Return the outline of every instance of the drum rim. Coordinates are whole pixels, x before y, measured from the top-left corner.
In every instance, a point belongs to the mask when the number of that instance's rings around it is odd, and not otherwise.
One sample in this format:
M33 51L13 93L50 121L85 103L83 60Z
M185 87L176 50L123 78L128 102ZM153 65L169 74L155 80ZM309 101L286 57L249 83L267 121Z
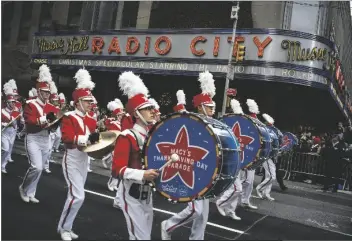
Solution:
M262 134L259 130L258 125L252 120L253 118L248 115L244 114L227 113L218 119L223 120L224 117L239 116L243 117L249 120L253 123L256 125L254 125L259 135L259 139L260 147L262 146L263 146L264 142L263 139L264 139ZM259 156L262 150L263 149L259 148L256 154L255 153L254 161L253 161L249 163L245 166L241 168L242 170L246 169L250 169L251 167L262 159L266 159ZM266 126L264 123L263 125L266 127Z
M217 178L219 175L221 170L219 166L222 159L223 158L223 154L217 145L215 145L216 157L216 167L212 175L211 180L205 187L194 196L191 197L173 198L166 193L156 189L155 181L151 181L151 185L154 191L156 191L162 196L171 202L178 203L183 203L188 202L199 199L202 199L211 188L214 184L214 182L217 182ZM142 160L143 170L147 170L148 164L148 159L146 155L146 152L149 146L151 139L151 134L155 131L167 120L171 118L175 118L178 116L187 116L192 115L193 119L205 125L206 129L208 130L210 135L214 138L214 142L218 143L218 139L214 132L196 113L190 112L180 112L182 113L175 112L177 113L172 113L165 116L152 127L149 131L143 146L142 155Z

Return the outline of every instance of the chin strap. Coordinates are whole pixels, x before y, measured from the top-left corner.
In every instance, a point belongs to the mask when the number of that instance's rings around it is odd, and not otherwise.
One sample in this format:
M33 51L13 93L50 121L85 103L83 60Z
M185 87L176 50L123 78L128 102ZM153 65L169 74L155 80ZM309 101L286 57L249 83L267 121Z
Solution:
M88 112L83 108L83 106L81 100L79 100L79 104L81 108L84 113L84 114Z
M148 126L149 124L148 123L140 113L139 110L136 110L136 113L138 116L142 121L144 125Z

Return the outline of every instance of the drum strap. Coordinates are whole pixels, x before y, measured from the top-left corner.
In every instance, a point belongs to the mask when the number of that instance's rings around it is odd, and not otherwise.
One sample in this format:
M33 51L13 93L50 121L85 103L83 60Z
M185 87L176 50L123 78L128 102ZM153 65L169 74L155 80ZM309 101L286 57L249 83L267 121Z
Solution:
M141 152L143 147L143 142L139 134L134 131L132 130L134 129L130 129L131 132L134 136L137 141L138 147L139 147L139 151Z

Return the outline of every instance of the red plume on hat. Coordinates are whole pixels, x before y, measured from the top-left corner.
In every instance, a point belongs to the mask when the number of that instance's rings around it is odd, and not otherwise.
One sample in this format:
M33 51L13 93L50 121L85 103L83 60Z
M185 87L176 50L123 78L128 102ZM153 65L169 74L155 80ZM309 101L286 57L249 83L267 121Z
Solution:
M39 71L39 76L37 80L36 88L39 90L48 91L50 91L50 88L49 83L52 82L52 78L49 67L46 65L44 64L40 66Z
M79 69L76 73L74 78L75 78L77 83L77 87L74 91L72 95L73 99L75 103L79 101L80 100L91 100L93 101L95 99L91 92L94 88L95 87L95 83L91 81L91 77L88 71L84 69Z
M128 102L127 104L129 113L131 114L135 111L139 109L145 108L149 106L153 106L149 101L148 99L149 91L145 85L144 84L141 78L133 73L132 71L127 71L129 72L123 72L119 77L119 86L125 96L126 94L128 98Z
M265 113L262 115L264 119L267 123L269 125L273 125L274 123L274 119L269 115Z
M259 108L256 102L252 99L247 99L246 103L248 107L248 109L250 113L249 115L254 118L257 118L257 114L261 113L259 112Z
M10 83L8 82L6 83L5 83L3 87L4 93L6 96L6 100L9 101L15 101L13 89Z
M216 88L215 87L213 76L209 71L206 71L201 73L200 72L198 80L201 84L200 88L201 86L202 93L197 95L193 97L193 104L195 108L201 105L215 106L213 101L212 99L215 95Z
M179 112L187 110L186 109L185 107L186 103L186 98L185 94L183 90L178 90L176 93L177 101L178 101L177 105L173 107L173 109L175 112Z

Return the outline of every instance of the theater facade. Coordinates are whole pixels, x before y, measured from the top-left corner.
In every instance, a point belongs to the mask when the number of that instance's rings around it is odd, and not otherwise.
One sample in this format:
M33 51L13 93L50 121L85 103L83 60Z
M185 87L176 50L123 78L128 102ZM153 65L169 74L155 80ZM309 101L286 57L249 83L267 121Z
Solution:
M219 112L221 107L230 49L232 29L185 29L179 30L149 29L147 30L118 30L94 32L86 31L73 32L65 31L36 33L34 37L31 59L33 69L44 63L49 65L54 72L67 81L62 81L67 90L75 86L72 76L77 69L83 66L91 72L94 80L97 84L96 94L103 104L115 97L120 97L116 80L122 71L131 70L142 75L151 93L160 103L164 112L170 112L175 101L175 93L180 88L185 90L191 108L191 97L199 92L197 76L201 71L208 70L215 76L217 91L215 98ZM301 32L276 29L238 29L233 52L233 65L230 71L232 78L230 87L238 89L238 97L244 105L245 98L252 98L256 100L262 113L269 113L286 129L296 123L311 125L330 125L338 121L349 121L351 115L349 99L341 93L344 80L340 70L340 64L336 56L334 43L323 37Z

